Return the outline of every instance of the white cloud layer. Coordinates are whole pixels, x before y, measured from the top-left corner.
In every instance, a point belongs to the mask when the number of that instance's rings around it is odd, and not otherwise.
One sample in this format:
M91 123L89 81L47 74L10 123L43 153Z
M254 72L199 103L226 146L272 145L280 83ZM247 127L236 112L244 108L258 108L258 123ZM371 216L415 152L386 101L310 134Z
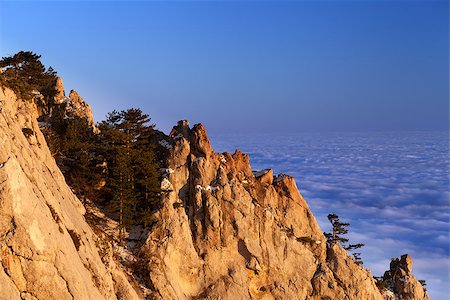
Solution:
M216 151L233 151L237 148L249 154L253 169L273 168L276 173L287 173L295 177L299 188L324 231L328 231L330 226L326 217L328 213L336 213L344 220L350 223L349 241L365 243L365 247L361 249L364 265L372 270L373 274L379 276L389 268L390 259L408 253L412 256L416 278L427 280L427 286L431 299L445 299L450 292L449 225L450 213L448 132L416 132L412 133L361 133L303 134L284 136L255 135L251 136L229 136L211 137Z

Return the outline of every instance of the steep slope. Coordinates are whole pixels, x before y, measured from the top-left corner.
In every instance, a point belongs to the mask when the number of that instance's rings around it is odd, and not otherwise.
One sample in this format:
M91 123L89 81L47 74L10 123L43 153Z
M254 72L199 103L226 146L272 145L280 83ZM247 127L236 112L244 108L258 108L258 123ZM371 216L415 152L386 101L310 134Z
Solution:
M0 236L0 299L140 299L139 295L133 288L127 276L118 266L107 249L100 246L100 242L86 222L83 216L85 209L66 184L63 176L51 155L36 120L38 112L34 103L26 102L16 98L13 92L5 88L0 88Z
M370 272L359 265L338 245L328 245L314 217L300 194L292 177L285 175L274 176L271 170L252 172L248 156L241 152L217 154L212 150L205 128L200 124L190 128L186 121L180 121L168 137L161 133L159 142L165 151L165 165L161 182L163 207L156 214L157 223L152 227L150 233L130 242L143 245L138 252L139 274L147 277L149 286L153 286L155 298L165 299L397 299L424 300L429 299L422 286L411 274L411 261L408 255L392 262L382 281L387 288L381 294ZM97 236L99 226L90 227L84 217L86 210L67 185L62 174L51 155L36 120L43 112L33 103L20 100L10 90L0 89L0 299L142 299L147 292L136 284L114 257L111 244ZM56 104L72 101L81 105L71 105L67 113L92 119L89 106L74 93L67 99L61 80L57 80ZM106 222L114 223L96 210L96 216ZM129 248L123 254L133 256Z
M166 140L159 143L167 149L167 166L162 184L164 192L164 206L158 214L158 224L148 238L143 252L148 255L148 272L161 299L328 299L383 299L370 272L354 262L338 244L328 247L323 234L305 201L300 194L292 177L285 175L274 176L271 169L253 173L247 156L241 152L217 154L213 152L204 127L200 123L191 129L186 121L180 121Z

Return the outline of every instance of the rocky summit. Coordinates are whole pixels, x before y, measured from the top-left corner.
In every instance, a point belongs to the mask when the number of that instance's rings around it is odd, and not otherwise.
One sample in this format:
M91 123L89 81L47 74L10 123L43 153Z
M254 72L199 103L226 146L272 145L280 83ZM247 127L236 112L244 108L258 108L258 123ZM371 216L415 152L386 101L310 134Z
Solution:
M238 150L233 153L214 153L204 127L201 123L191 127L187 121L180 121L167 136L161 133L157 141L162 152L164 167L161 171L162 206L155 215L155 223L149 228L140 228L139 234L126 233L126 243L118 244L114 238L114 222L94 207L84 206L69 187L50 152L36 120L40 115L36 102L19 99L11 90L1 87L0 95L0 299L253 299L407 299L412 300L429 299L421 284L412 274L412 262L409 254L393 260L388 271L377 281L367 269L355 262L339 244L328 242L304 199L299 192L294 179L285 174L275 175L271 169L255 172L251 169L249 156ZM71 102L69 114L79 115L90 111L76 92L72 91L68 97ZM55 83L59 91L55 97L56 103L67 102L61 79ZM97 218L87 218L92 213Z

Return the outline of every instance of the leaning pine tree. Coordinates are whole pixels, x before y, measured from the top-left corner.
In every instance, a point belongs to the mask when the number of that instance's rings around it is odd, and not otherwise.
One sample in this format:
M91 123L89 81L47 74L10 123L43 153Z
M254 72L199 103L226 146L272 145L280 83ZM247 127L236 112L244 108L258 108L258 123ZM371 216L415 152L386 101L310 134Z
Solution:
M345 250L350 251L361 248L366 245L361 243L355 244L345 245L350 240L342 235L347 235L348 231L347 227L351 224L347 223L341 222L338 215L334 214L329 214L327 217L332 225L332 229L331 233L324 233L325 237L327 238L327 242L331 244L339 243ZM356 252L352 254L353 258L356 263L361 265L363 263L360 256L362 253Z

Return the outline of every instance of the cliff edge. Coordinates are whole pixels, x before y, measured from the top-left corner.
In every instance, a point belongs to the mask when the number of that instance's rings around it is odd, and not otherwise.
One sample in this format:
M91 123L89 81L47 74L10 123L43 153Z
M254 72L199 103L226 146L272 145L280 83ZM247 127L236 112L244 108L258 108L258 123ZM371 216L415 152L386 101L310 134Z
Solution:
M141 299L140 293L133 288L128 276L115 261L108 247L103 247L100 240L86 222L84 217L85 209L67 185L50 152L36 120L38 116L38 109L32 101L24 101L17 98L10 89L0 88L1 111L0 116L0 300L29 299Z
M425 292L403 293L402 289L396 289L395 294L386 288L380 292L373 277L368 270L355 262L339 244L328 244L307 204L300 194L293 178L283 174L275 176L272 170L253 172L249 163L249 157L238 150L234 153L215 153L211 147L205 128L200 123L190 128L188 121L180 121L167 138L159 142L167 152L162 183L164 206L157 214L158 224L149 236L142 251L148 256L148 272L161 299L386 299L392 294L403 299L428 299Z
M6 88L0 89L0 299L158 299L414 299L429 299L420 284L411 274L411 265L409 256L393 262L383 279L384 287L380 290L370 272L357 263L337 244L328 244L307 204L300 194L293 178L287 175L274 175L272 170L252 172L248 156L241 152L219 154L213 151L203 125L199 124L190 127L187 121L180 121L168 136L161 134L158 142L163 152L165 168L161 171L162 207L156 214L156 223L136 244L132 250L141 263L139 273L153 290L147 294L114 256L111 244L100 237L97 231L86 222L86 210L66 183L49 150L36 120L42 114L34 102L17 99L13 92ZM78 106L74 105L69 112L77 116ZM62 101L66 99L63 90L56 96ZM82 111L87 112L86 105L81 105ZM71 99L78 99L73 92Z

